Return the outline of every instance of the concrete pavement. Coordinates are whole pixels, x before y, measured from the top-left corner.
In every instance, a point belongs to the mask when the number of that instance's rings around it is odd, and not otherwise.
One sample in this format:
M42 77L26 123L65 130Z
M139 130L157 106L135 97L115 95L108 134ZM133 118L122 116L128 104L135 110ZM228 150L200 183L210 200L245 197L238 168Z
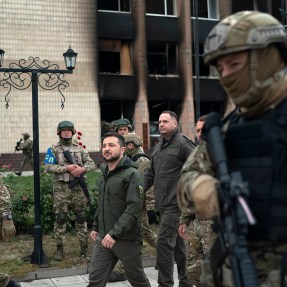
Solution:
M21 286L24 287L61 287L65 286L74 287L86 287L88 283L88 274L83 274L85 275L79 275L60 277L50 278L46 279L34 280L30 282L21 282ZM145 268L144 269L146 274L152 287L156 287L158 286L157 279L158 271L153 267L147 267ZM114 287L122 287L131 286L128 281L124 281L122 282L109 283L105 286ZM178 281L176 269L176 265L175 264L174 275L174 286L178 286Z

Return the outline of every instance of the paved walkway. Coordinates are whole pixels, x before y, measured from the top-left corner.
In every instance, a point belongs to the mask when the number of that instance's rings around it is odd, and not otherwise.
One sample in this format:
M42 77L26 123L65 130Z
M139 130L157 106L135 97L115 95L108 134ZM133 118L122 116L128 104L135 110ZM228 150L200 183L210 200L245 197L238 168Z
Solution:
M63 277L59 277L47 279L36 280L29 282L21 282L22 287L59 287L63 286L76 287L86 287L88 283L88 274L84 274L86 275L79 275ZM150 282L151 286L152 287L156 287L158 286L157 279L158 271L153 267L146 267L144 270ZM131 286L128 281L124 281L122 282L109 283L105 286L114 287L122 287ZM175 278L174 286L178 286L178 282L176 268L174 270L174 280Z

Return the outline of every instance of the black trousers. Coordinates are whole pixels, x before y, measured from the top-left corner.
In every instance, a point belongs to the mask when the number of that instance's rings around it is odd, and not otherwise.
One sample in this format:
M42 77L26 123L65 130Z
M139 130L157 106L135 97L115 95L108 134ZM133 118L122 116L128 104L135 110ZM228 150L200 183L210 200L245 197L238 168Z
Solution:
M177 265L178 276L179 282L179 287L190 287L193 285L187 277L186 260L186 245L183 239L178 234L179 221L181 213L180 211L163 211L161 214L161 219L160 226L158 231L156 251L156 262L158 269L158 281L159 287L170 287L174 286L173 269L174 271L174 261Z
M112 249L104 248L101 243L101 239L97 237L93 251L91 263L91 272L89 276L89 283L87 287L105 287L109 279L110 275L116 264L119 259L121 260L125 269L126 275L130 284L135 287L149 287L151 286L146 276L142 265L142 261L141 250L142 246L141 242L137 241L117 240Z

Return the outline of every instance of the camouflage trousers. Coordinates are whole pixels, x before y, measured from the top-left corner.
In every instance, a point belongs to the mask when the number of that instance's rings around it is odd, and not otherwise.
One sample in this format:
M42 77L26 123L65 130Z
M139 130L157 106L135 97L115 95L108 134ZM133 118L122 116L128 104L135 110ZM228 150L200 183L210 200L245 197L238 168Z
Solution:
M8 284L9 280L9 276L5 274L0 272L0 287L4 287Z
M196 287L200 287L201 264L201 260L203 255L207 254L209 250L212 246L216 238L216 234L211 230L211 226L212 220L205 220L195 219L189 226L186 231L188 237L187 252L187 276L193 283Z
M155 248L156 248L156 240L157 236L156 234L151 228L148 221L146 205L144 201L144 203L142 211L142 229L143 239L150 245ZM114 271L120 274L124 274L125 273L123 265L121 261L119 259L114 269Z
M255 261L257 272L260 287L276 287L283 286L281 280L282 276L283 282L287 283L287 263L286 265L287 257L287 244L275 245L268 242L259 242L255 244L250 244L251 255ZM202 262L202 266L201 287L215 287L214 281L212 276L208 259ZM222 275L223 279L220 286L225 287L234 287L235 285L233 281L233 273L230 267L229 257L223 265L222 270Z
M29 163L33 168L33 157L28 155L24 155L24 158L20 165L20 170L18 170L22 173L24 166Z
M87 246L88 239L87 236L87 225L85 217L86 215L86 206L87 202L82 190L79 185L72 189L69 188L67 183L61 182L55 182L53 192L53 210L55 214L63 213L67 215L69 211L72 211L76 219L75 222L75 228L78 240L79 240L81 247ZM57 223L57 218L54 224L54 231L57 245L63 245L64 240L66 232L66 223L61 224ZM78 217L81 215L81 218Z

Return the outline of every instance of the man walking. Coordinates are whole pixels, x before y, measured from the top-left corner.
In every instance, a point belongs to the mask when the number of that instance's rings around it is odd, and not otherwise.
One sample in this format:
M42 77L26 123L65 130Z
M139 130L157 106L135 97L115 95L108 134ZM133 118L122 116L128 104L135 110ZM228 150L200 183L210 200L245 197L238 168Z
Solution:
M151 159L151 164L145 175L144 182L145 180L144 190L147 191L154 183L155 197L155 208L161 212L161 220L158 232L156 253L156 262L158 269L158 279L159 287L170 286L174 285L173 273L174 261L176 262L178 271L179 283L179 287L192 286L192 284L188 279L186 273L186 248L184 240L178 235L179 221L181 212L178 206L176 193L177 183L181 173L181 169L184 163L194 148L193 142L185 136L179 132L177 116L173 111L163 111L159 118L159 130L161 134L159 143L154 147Z
M93 230L90 235L95 242L91 263L91 270L88 287L104 287L108 282L110 275L118 260L120 259L124 266L127 278L132 286L137 287L150 287L150 284L145 274L142 266L141 249L142 245L141 224L141 215L144 196L143 189L143 181L134 163L125 155L125 141L122 135L115 133L108 133L104 135L102 142L102 153L105 163L100 167L102 174L99 179L99 194L93 227Z

